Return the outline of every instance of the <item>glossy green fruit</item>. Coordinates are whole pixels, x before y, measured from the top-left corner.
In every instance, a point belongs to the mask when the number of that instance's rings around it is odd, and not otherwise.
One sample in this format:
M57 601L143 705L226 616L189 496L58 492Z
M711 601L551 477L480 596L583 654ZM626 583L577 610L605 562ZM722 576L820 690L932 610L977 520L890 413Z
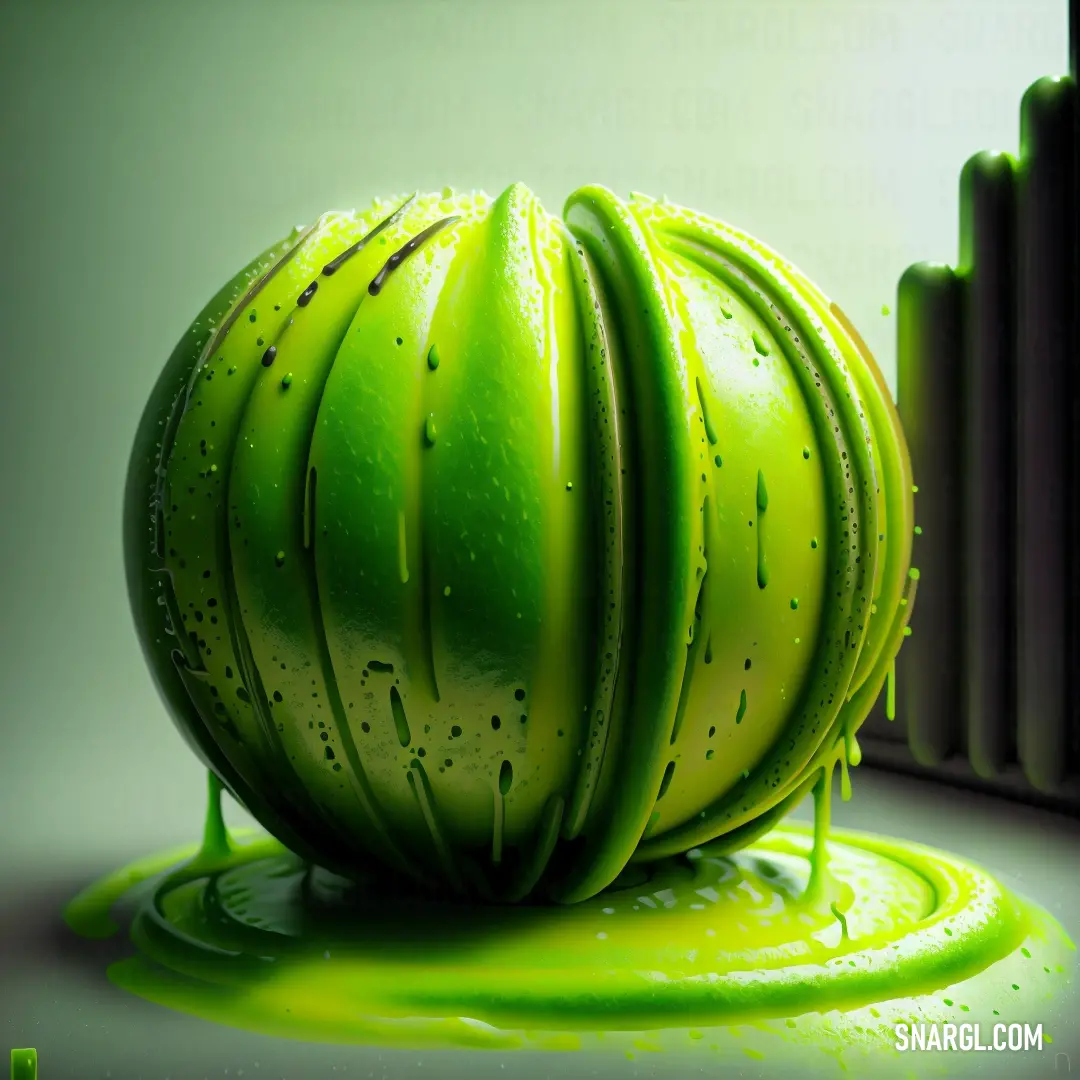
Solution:
M625 203L597 186L575 191L559 221L518 184L498 196L441 194L379 202L363 213L332 213L261 255L210 302L175 351L154 391L135 441L126 500L126 557L137 626L165 700L195 750L261 823L297 852L342 873L377 863L442 889L512 899L540 895L575 901L607 887L630 862L684 850L718 836L736 848L771 826L845 750L882 686L906 625L912 523L911 466L897 416L876 365L840 311L792 267L751 238L710 218L638 196Z

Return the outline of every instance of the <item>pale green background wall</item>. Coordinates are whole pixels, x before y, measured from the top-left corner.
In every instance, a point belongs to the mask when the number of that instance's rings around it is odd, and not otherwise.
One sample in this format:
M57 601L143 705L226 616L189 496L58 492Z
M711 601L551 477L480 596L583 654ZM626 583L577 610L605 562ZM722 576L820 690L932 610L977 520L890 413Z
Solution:
M955 257L957 178L965 157L983 148L1016 149L1019 99L1029 82L1067 67L1065 0L764 0L419 2L3 3L0 17L0 862L31 849L76 860L188 838L199 824L201 774L156 699L131 629L120 564L120 498L129 444L143 401L177 336L218 284L288 226L332 206L356 206L377 193L447 185L496 189L520 178L553 207L584 181L665 195L730 220L778 247L849 311L893 378L895 321L879 312L909 262Z

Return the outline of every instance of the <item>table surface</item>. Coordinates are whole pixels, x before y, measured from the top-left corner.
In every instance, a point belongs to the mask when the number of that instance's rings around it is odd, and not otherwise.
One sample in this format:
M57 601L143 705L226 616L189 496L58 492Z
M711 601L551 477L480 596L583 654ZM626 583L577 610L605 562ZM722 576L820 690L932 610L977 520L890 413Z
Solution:
M125 939L91 943L74 938L59 917L66 900L92 878L144 853L119 842L113 861L91 866L79 851L22 853L0 873L0 1028L9 1047L33 1045L39 1051L41 1079L180 1080L240 1076L288 1080L339 1080L350 1077L395 1080L429 1077L486 1079L513 1075L539 1080L550 1077L693 1077L719 1074L718 1064L701 1055L684 1058L668 1053L625 1058L531 1052L461 1051L424 1052L307 1044L239 1031L178 1014L128 995L109 984L103 975L109 960L128 951ZM952 850L987 867L1005 882L1054 913L1075 941L1080 939L1080 822L978 795L864 768L857 771L854 799L834 806L835 825L879 832ZM1068 1068L1063 1053L1080 1068L1080 1015L1070 994L1072 1020L1056 1020L1054 1047L1022 1055L955 1055L944 1063L949 1075L1048 1075ZM778 1065L748 1061L738 1070L742 1078L779 1076ZM808 819L811 804L805 803L793 816Z

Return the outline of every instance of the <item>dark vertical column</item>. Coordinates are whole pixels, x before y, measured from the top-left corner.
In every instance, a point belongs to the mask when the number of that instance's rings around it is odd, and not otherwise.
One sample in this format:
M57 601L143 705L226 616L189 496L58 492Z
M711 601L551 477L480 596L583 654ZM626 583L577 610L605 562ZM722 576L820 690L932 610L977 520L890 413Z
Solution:
M1030 86L1021 104L1021 147L1018 193L1018 562L1017 751L1027 779L1039 790L1053 792L1066 773L1069 749L1073 571L1071 554L1073 506L1072 432L1075 353L1075 261L1076 223L1075 160L1076 94L1072 79L1045 78Z
M916 519L922 531L915 538L913 560L920 573L918 596L912 616L912 634L897 657L896 713L904 720L912 753L920 764L937 765L959 746L961 663L960 619L961 581L959 557L961 489L959 429L963 283L947 265L922 263L909 267L900 280L898 291L898 407L908 440L916 486Z
M1069 71L1074 80L1077 78L1080 44L1080 0L1069 0L1068 10L1069 16Z
M978 775L991 779L1002 770L1012 751L1015 651L1015 493L1014 428L1016 389L1016 308L1015 233L1016 191L1013 161L1007 154L984 152L971 157L962 171L960 183L960 275L965 279L963 360L960 397L962 446L961 463L964 490L962 529L963 616L962 709L968 757Z
M1072 484L1072 503L1073 515L1070 547L1073 553L1073 585L1071 594L1073 607L1072 644L1069 658L1072 676L1080 674L1080 557L1076 554L1080 548L1080 373L1074 369L1072 393L1073 398L1071 459L1073 471ZM1075 195L1073 210L1073 250L1074 254L1073 311L1078 323L1074 328L1076 347L1080 354L1080 195ZM1069 0L1069 66L1070 76L1075 86L1080 75L1080 0ZM1068 773L1080 773L1080 703L1074 696L1071 715L1069 719L1072 733ZM1074 106L1073 163L1074 192L1080 181L1080 102Z

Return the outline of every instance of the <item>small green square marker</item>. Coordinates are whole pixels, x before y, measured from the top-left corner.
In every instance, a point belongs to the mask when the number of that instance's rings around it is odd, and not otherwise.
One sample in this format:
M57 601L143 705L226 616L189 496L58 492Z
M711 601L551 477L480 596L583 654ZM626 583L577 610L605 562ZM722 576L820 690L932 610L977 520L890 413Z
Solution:
M38 1058L36 1049L32 1048L11 1049L11 1080L37 1080L38 1074Z

